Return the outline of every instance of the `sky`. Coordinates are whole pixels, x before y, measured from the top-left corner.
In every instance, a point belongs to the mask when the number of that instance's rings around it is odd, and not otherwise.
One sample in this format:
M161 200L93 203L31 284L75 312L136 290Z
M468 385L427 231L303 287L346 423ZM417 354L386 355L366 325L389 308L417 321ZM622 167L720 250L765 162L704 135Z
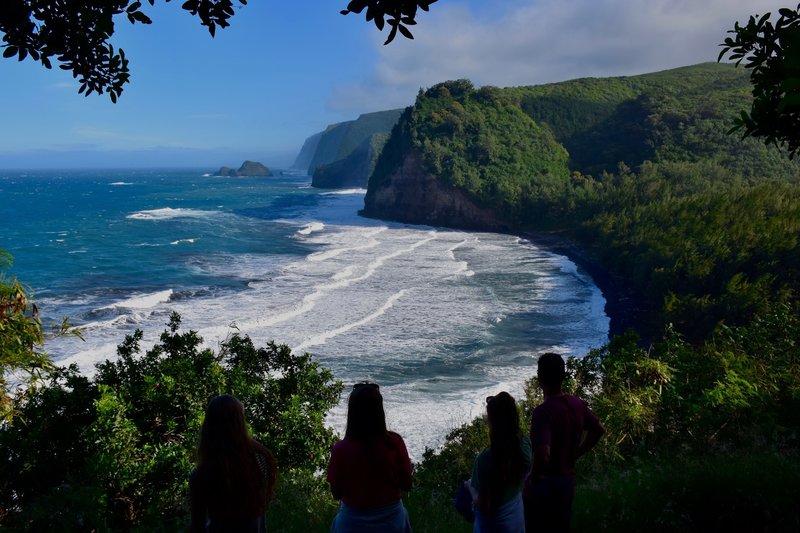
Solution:
M237 166L246 158L278 168L290 167L304 140L329 124L356 118L363 113L412 105L418 90L449 79L468 78L476 85L512 86L541 84L583 77L632 75L716 60L720 44L736 21L794 4L784 0L438 0L427 13L419 11L412 41L400 36L384 47L387 30L381 33L360 14L340 15L348 0L252 0L238 9L229 26L213 37L175 1L142 8L153 19L153 25L132 25L120 17L111 42L130 58L131 80L116 105L106 96L79 96L77 81L60 69L47 70L31 60L0 59L0 169L204 167Z

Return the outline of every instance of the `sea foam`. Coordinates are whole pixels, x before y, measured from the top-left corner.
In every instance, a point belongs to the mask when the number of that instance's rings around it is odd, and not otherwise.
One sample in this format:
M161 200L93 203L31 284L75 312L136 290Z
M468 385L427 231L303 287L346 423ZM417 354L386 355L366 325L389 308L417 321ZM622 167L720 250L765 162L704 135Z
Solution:
M169 289L147 294L136 295L125 300L113 303L99 308L100 309L117 309L121 308L130 309L147 309L152 308L162 303L168 302L173 293L173 289Z
M128 215L126 218L130 219L145 220L165 220L179 218L205 218L221 213L218 211L214 211L180 208L166 208L139 211Z

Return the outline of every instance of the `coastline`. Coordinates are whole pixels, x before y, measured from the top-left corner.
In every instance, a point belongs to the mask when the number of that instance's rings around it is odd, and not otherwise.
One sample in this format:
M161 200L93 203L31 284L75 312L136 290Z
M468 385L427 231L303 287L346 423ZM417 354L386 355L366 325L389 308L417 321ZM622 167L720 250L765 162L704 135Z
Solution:
M600 290L606 302L604 310L609 319L609 340L615 336L620 335L631 329L635 329L640 336L640 343L649 345L649 340L644 331L642 318L650 312L643 299L634 293L630 286L620 276L615 276L605 268L586 246L557 233L549 232L515 232L513 233L546 250L566 257L591 276L592 280Z
M466 226L457 224L449 225L427 223L423 221L401 220L389 217L374 216L361 209L357 215L367 218L418 225L500 233L517 236L552 253L565 256L589 275L600 290L605 300L604 311L609 318L608 340L633 328L640 337L640 344L645 345L650 343L650 338L643 326L645 322L642 318L647 316L650 312L643 298L635 294L631 288L621 277L615 276L604 267L597 258L593 256L589 248L557 232L516 231L506 228L494 228L477 225Z

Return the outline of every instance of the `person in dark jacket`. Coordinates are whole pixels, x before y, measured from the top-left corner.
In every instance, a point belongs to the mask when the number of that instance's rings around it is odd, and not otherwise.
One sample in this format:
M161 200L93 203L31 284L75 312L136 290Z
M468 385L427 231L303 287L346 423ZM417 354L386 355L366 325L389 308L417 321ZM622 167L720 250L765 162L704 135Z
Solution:
M266 533L265 514L269 502L273 496L277 478L277 468L272 453L265 447L250 436L246 425L243 405L236 397L226 394L211 399L201 429L197 467L190 473L191 532Z

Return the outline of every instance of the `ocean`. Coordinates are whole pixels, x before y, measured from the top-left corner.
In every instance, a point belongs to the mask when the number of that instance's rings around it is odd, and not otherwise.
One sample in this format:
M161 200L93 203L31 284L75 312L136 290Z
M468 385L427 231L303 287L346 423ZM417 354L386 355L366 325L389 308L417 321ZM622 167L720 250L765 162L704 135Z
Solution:
M389 427L404 436L412 456L420 459L425 448L439 445L448 431L482 413L485 396L504 390L520 396L524 382L534 374L537 354L547 350L579 356L607 341L609 323L602 294L588 275L567 259L516 236L402 224L359 217L365 189L323 190L311 188L309 176L290 175L256 178L216 178L196 169L166 170L0 171L0 246L16 258L11 271L31 288L45 322L57 323L65 316L85 329L85 339L59 338L48 341L45 348L59 364L76 363L89 374L96 363L115 356L116 345L137 328L145 332L145 348L156 341L172 310L181 313L184 327L196 330L213 349L234 331L249 335L258 346L272 340L309 353L347 384L367 378L382 385ZM327 422L343 434L346 393L342 404L331 413Z

